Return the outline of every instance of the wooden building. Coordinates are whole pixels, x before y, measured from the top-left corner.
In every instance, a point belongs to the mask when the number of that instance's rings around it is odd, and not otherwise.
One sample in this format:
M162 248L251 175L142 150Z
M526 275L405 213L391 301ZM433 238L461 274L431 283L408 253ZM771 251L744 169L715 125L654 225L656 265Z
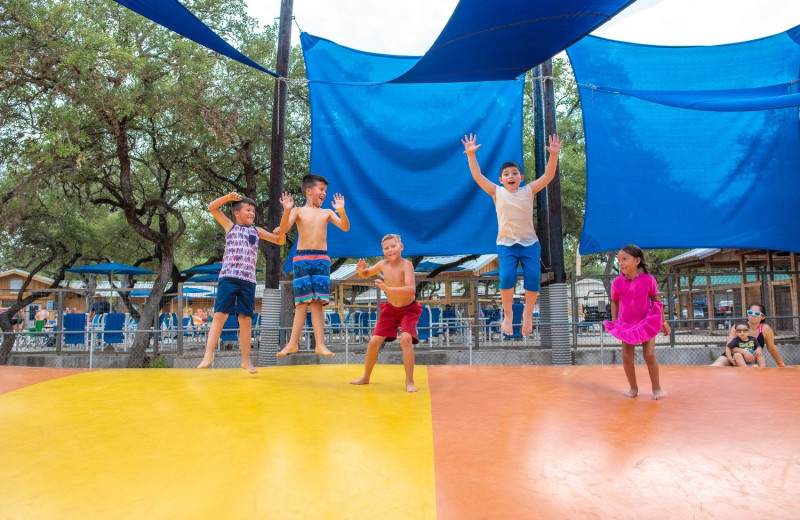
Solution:
M767 317L775 317L771 324L775 329L794 330L800 328L799 320L790 318L800 316L800 297L798 292L800 269L800 256L796 253L749 249L728 249L705 248L692 250L663 262L676 276L672 276L672 293L675 297L679 316L688 317L724 318L728 315L731 319L744 318L747 306L754 302L759 302L766 307Z

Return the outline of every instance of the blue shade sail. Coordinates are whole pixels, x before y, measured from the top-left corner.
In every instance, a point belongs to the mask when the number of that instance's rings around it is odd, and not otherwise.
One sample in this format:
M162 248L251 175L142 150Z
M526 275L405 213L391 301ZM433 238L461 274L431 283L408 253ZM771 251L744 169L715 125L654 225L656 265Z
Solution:
M432 46L415 66L396 79L393 83L453 82L503 80L511 80L550 58L598 27L632 2L631 0L560 0L556 1L484 0L461 0L444 29Z
M800 27L783 33L753 41L710 47L657 47L587 37L567 49L579 87L583 115L587 160L587 190L586 211L580 246L581 254L615 250L631 242L645 248L690 248L699 247L748 248L800 251L800 204L796 203L800 187L800 122L798 111L798 79L800 75Z
M332 42L304 33L301 37L309 83L312 131L311 172L326 177L330 182L324 207L329 208L335 192L344 195L351 228L347 234L329 225L328 248L330 257L365 257L381 255L381 238L387 233L400 233L407 255L439 255L491 253L495 251L497 221L492 200L472 179L460 140L466 133L475 132L482 146L477 156L487 177L497 181L501 164L506 161L522 162L522 104L523 80L474 83L436 84L375 84L394 78L414 64L420 58L372 54L343 47Z
M215 33L182 4L176 0L115 0L120 4L137 13L183 36L220 54L278 78L278 74L262 66L237 50Z

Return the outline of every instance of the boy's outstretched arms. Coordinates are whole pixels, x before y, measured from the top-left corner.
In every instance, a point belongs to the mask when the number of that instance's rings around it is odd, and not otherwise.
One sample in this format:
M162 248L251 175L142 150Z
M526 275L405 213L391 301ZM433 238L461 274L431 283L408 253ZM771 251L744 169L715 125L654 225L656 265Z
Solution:
M471 133L465 136L461 141L465 148L464 153L467 155L470 171L475 182L487 193L494 198L496 193L496 184L487 179L482 173L475 154L478 149L481 145L476 143L477 135Z
M345 202L344 197L340 194L336 193L333 195L333 199L332 205L335 211L331 217L331 222L343 231L347 232L350 228L350 223L345 211Z
M220 197L209 203L208 208L215 220L224 228L226 234L233 226L233 221L229 218L221 211L221 207L227 203L233 201L237 201L242 199L241 195L235 192L230 193Z
M375 276L381 272L381 264L382 260L378 262L372 266L368 266L364 259L359 259L356 267L356 271L360 277L365 278Z
M285 242L285 234L280 233L280 227L276 227L271 233L260 227L257 227L258 234L261 239L274 243L278 245L283 245Z
M284 238L284 243L286 234L294 223L295 217L293 210L294 204L293 198L289 192L284 192L280 198L280 202L284 209L281 221L279 225L279 232Z
M549 144L546 148L550 155L548 159L545 171L541 177L530 183L531 189L531 193L534 194L542 190L555 176L558 164L558 158L562 144L558 134L554 134L549 137Z

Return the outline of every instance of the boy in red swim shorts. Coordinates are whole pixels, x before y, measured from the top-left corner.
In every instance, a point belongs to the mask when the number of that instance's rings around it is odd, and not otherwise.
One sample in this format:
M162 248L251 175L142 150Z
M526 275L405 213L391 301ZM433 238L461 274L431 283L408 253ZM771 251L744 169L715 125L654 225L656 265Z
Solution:
M388 301L380 304L380 314L372 337L367 348L364 375L360 378L349 383L356 385L369 384L372 371L377 361L380 346L387 340L392 341L396 339L398 326L401 331L400 340L406 377L406 392L417 392L413 379L414 359L413 344L418 344L417 324L422 311L420 304L415 300L416 288L413 265L410 261L402 258L403 245L398 234L389 234L382 238L382 248L385 258L371 267L367 265L364 259L360 259L356 268L357 273L363 278L375 276L379 273L383 273L383 279L379 278L375 280L375 285L385 293Z

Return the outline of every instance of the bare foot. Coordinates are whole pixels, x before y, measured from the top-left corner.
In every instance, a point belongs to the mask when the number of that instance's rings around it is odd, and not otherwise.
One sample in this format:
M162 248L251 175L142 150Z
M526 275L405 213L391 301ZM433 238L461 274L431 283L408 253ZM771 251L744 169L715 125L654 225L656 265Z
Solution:
M638 393L638 388L631 388L630 390L623 394L625 397L629 398L633 398L637 397Z
M655 400L659 400L663 399L666 395L660 388L658 389L654 389L653 392L653 399Z
M241 367L242 369L246 369L250 374L257 374L258 370L254 367L250 361L246 361L248 362L243 362L241 363Z
M533 323L532 316L523 318L523 322L521 332L523 336L527 336L531 334L533 330Z
M293 354L298 352L299 349L297 345L292 346L287 344L282 350L277 353L277 357L282 357Z
M317 344L315 348L315 353L319 355L324 355L324 356L329 358L334 357L335 354L328 349L324 344L320 345L321 344Z
M506 315L503 320L501 326L501 330L503 334L509 335L509 336L513 334L512 316Z
M355 380L350 381L350 384L357 385L364 385L369 384L369 378L365 376Z
M406 391L410 393L417 392L418 390L415 385L413 381L406 381Z
M205 369L211 367L213 364L213 356L210 360L204 357L200 364L196 367L199 369Z

